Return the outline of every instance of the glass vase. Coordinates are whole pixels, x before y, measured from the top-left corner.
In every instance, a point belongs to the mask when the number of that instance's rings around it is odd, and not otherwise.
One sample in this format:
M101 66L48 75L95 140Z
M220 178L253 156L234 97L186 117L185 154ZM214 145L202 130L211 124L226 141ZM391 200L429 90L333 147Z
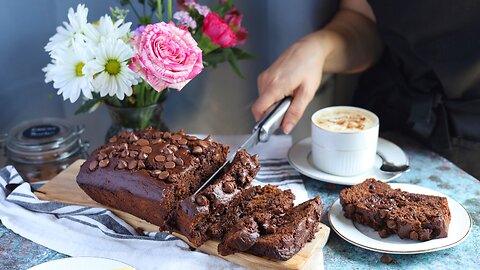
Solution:
M109 138L123 131L137 131L145 128L150 127L163 131L170 131L162 119L163 107L163 102L143 107L129 107L125 108L112 106L107 104L107 106L112 122L105 136L105 141L107 142Z

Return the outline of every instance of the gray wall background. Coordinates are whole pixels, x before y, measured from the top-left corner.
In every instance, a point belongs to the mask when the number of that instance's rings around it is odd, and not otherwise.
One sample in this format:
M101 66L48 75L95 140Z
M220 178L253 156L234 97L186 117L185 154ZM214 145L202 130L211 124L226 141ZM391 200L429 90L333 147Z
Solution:
M255 122L249 110L257 96L256 76L271 64L279 54L299 38L319 28L326 23L337 8L337 0L242 0L236 2L244 15L244 24L249 32L246 49L257 57L256 60L241 63L241 68L248 79L243 80L237 77L226 63L214 69L206 69L180 92L171 92L166 104L164 118L170 129L175 130L182 128L191 133L232 134L248 133ZM0 132L5 133L21 121L49 116L64 118L76 124L84 124L86 128L85 138L95 147L102 143L110 121L106 108L101 108L91 114L73 115L80 104L79 100L74 104L63 101L51 84L44 84L44 73L40 70L51 60L43 48L58 25L67 20L68 7L75 7L79 3L85 3L89 9L89 21L94 21L109 11L109 7L118 6L118 1L108 0L86 0L82 1L64 0L26 0L20 1L0 0L0 23L3 27L0 37ZM309 107L303 120L293 132L294 140L308 136L310 132L309 115L317 109L339 101L331 86L320 92ZM137 24L132 11L126 19ZM210 1L199 1L202 5Z

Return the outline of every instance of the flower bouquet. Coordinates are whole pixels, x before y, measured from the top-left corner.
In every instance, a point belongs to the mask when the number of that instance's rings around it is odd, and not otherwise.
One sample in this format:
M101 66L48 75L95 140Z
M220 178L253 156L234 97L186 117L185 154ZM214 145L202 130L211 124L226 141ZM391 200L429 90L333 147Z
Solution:
M172 0L138 0L143 7L143 17L136 9L132 0L120 0L121 5L130 7L138 18L140 25L132 32L132 22L124 22L129 10L117 7L111 10L112 16L106 14L95 22L87 22L88 10L82 3L78 5L75 12L71 7L68 12L68 21L57 28L57 33L51 37L45 48L52 60L44 69L46 82L52 82L58 94L74 103L82 95L84 102L75 113L91 112L103 104L107 104L110 109L112 120L120 126L108 131L114 134L122 129L142 129L148 126L164 129L160 118L152 117L159 111L169 89L181 89L207 66L215 66L222 62L228 62L239 76L243 77L237 65L237 60L254 58L236 45L244 44L248 32L241 26L242 15L234 5L232 0L222 0L214 7L210 8L192 0L176 1L180 10L172 14ZM166 11L167 22L162 21ZM158 19L159 23L153 23L154 17Z

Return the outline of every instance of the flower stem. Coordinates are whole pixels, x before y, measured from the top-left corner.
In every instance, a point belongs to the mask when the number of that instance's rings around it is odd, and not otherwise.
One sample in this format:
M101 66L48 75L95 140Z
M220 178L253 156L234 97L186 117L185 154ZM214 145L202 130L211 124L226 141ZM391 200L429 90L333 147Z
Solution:
M163 15L162 4L163 6L162 0L157 0L157 17L159 21L163 21Z
M172 0L168 0L168 21L169 23L172 19Z

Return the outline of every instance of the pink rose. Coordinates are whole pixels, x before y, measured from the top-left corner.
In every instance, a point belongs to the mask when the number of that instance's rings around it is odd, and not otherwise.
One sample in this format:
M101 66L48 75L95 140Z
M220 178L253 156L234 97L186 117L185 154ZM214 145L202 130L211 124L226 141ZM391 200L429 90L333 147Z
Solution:
M203 67L202 56L202 52L197 43L186 29L179 28L172 23L159 23L147 25L143 31L137 36L133 37L131 41L134 48L134 56L131 60L129 68L139 75L152 86L155 90L160 91L168 87L180 90L192 79L202 71Z
M235 34L228 24L217 14L211 11L204 19L202 28L202 32L212 40L212 42L222 47L229 48L237 44L237 39Z
M241 26L243 16L240 12L237 7L233 6L231 9L224 17L225 21L227 22L234 32L235 32L238 43L242 45L245 44L247 37L248 33L245 28Z

